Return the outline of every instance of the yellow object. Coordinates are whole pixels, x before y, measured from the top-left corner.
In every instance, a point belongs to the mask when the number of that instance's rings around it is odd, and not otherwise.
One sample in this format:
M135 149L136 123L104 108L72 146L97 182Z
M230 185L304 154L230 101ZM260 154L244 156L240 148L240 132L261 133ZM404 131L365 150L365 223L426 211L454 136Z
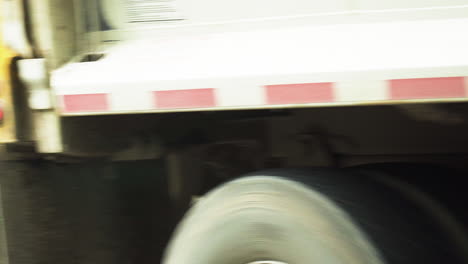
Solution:
M0 111L3 111L3 117L0 122L0 143L14 142L18 139L16 138L15 123L15 115L13 109L13 100L11 78L11 64L13 59L17 54L5 46L2 40L2 29L3 25L0 16Z

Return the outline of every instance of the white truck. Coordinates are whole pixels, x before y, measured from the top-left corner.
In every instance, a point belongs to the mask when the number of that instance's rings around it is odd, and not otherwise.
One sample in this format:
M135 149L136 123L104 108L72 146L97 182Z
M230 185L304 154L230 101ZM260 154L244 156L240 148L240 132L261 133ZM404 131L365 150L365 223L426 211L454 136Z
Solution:
M40 178L29 175L48 173L48 166L63 167L61 173L68 175L99 162L146 161L164 165L168 209L177 216L187 212L171 238L162 260L165 264L249 263L254 264L337 263L468 263L468 244L460 218L434 197L407 183L419 174L437 178L441 186L453 180L451 169L467 169L468 134L468 0L332 0L326 1L286 0L1 0L0 77L0 135L2 167L0 171L0 264L33 263L128 263L136 260L119 260L116 249L78 259L52 258L51 248L58 246L46 239L32 241L34 250L17 240L30 231L16 224L19 212L28 218L20 205L45 194L52 203L65 203L52 191L38 191L28 185ZM86 248L82 234L108 232L95 226L95 231L75 230L72 240ZM75 193L62 179L61 192ZM56 232L56 227L43 225L46 234ZM41 219L26 220L31 230ZM112 224L115 219L109 218L101 225ZM39 216L51 212L39 208Z

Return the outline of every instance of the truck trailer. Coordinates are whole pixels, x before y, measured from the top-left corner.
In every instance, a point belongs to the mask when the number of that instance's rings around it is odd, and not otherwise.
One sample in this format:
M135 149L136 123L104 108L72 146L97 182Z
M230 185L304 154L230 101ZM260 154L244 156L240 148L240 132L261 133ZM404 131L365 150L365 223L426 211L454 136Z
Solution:
M339 0L319 1L297 0L0 0L0 264L113 263L160 262L166 264L238 264L352 263L381 264L434 263L468 263L468 242L464 222L468 222L463 181L468 167L468 33L468 0Z

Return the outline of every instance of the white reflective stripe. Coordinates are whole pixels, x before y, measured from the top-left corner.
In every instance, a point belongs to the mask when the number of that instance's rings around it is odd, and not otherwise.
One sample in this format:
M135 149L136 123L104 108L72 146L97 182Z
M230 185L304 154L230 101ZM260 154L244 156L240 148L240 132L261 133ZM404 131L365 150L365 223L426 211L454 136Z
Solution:
M149 110L154 109L154 101L152 93L148 91L140 91L136 92L131 89L127 89L125 90L121 90L115 91L110 94L110 107L112 111L130 111Z
M258 105L262 105L266 103L265 97L265 93L264 88L260 85L249 83L244 82L233 82L224 84L223 87L216 90L216 95L217 101L219 106L241 106Z
M385 100L389 100L388 89L388 82L384 80L365 80L361 81L341 81L334 84L335 100L344 102L347 101L364 101Z

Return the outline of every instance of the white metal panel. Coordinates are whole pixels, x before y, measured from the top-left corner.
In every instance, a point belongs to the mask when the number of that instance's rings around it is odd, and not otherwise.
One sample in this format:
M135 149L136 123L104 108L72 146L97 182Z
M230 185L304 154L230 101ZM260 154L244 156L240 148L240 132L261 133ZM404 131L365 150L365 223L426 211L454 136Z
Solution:
M230 20L254 18L256 19L266 17L289 16L295 15L324 13L344 11L350 8L351 1L347 0L334 0L320 1L298 0L226 0L222 1L218 0L203 0L199 1L187 0L176 0L177 6L186 19L192 23L207 22L215 22L226 20Z
M102 94L94 99L102 106L98 108L86 108L90 112L110 112L167 111L155 108L155 94L159 91L191 91L182 96L202 93L209 97L214 96L216 103L209 109L226 109L233 108L248 109L261 107L268 108L268 100L265 96L265 87L269 85L333 82L335 104L362 103L379 100L389 100L387 80L411 78L459 77L468 76L468 36L465 32L468 27L468 18L421 20L406 20L393 22L317 24L314 16L307 17L281 18L222 24L206 24L193 27L176 27L158 30L156 34L141 39L122 42L107 50L103 58L95 62L71 63L53 72L51 78L53 88L57 95L90 94ZM83 103L91 97L85 96L80 99ZM459 95L459 87L452 91ZM191 111L190 107L184 107L185 111ZM235 26L244 23L243 27ZM299 106L292 104L286 107ZM169 93L163 96L173 96Z
M166 80L200 79L241 76L286 75L313 73L361 71L412 68L425 68L468 65L468 35L465 30L468 26L468 19L439 20L386 23L315 26L305 26L275 30L232 32L179 36L170 36L123 43L110 50L104 58L96 62L82 63L72 63L53 73L53 84L59 93L78 92L85 90L95 91L101 89L101 84L110 83L124 84L137 82L141 83Z
M102 14L111 26L119 28L132 28L136 25L165 25L167 21L183 19L178 24L183 25L205 23L216 23L249 19L259 19L290 16L307 15L320 15L366 11L378 11L403 10L458 7L468 4L468 0L378 0L334 0L320 1L298 0L195 0L123 0L119 2L111 0L101 0ZM132 17L136 10L146 15L140 20L135 21Z
M91 44L87 49L96 50L96 39L99 46L107 46L115 41L139 38L146 38L150 35L173 34L186 35L198 31L209 32L240 31L255 28L262 30L269 27L274 28L307 24L366 23L392 21L459 18L468 17L468 0L427 1L421 0L404 1L400 0L395 1L389 0L376 1L364 0L341 0L321 1L299 0L201 0L197 1L187 0L169 0L165 1L151 0L138 1L138 5L148 5L148 12L141 11L140 13L148 13L142 21L137 22L127 15L125 8L131 9L135 0L124 0L118 3L112 0L102 0L102 18L98 19L96 14L92 15L96 8L88 10L90 21L78 24L93 24L94 30L101 28L100 32L89 32L78 38L88 39ZM171 12L160 11L152 5L166 5ZM106 21L111 28L103 28L99 25L94 25L98 21ZM84 15L78 12L77 17L84 19ZM75 0L79 2L85 0Z
M371 10L400 9L404 8L408 9L413 8L420 8L443 7L466 5L468 4L468 0L377 0L379 1L373 0L356 0L354 1L356 9Z

